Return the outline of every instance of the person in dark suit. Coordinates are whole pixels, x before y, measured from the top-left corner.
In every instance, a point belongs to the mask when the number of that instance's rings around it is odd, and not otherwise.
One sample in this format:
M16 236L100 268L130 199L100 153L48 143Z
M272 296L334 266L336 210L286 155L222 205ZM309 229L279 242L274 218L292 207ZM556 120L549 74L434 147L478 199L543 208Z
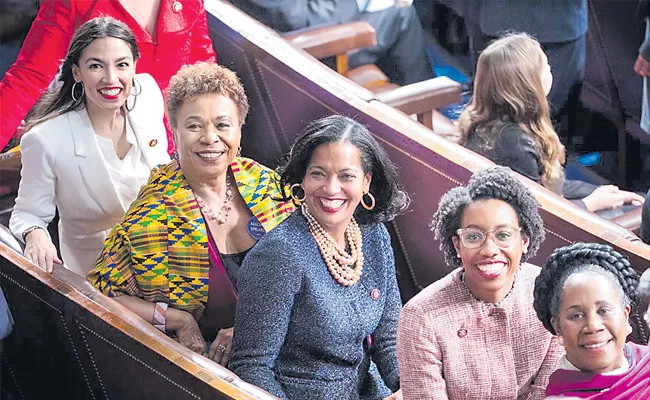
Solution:
M549 97L553 109L558 111L563 108L573 87L584 79L586 54L585 37L588 27L587 0L525 0L439 0L452 8L464 17L470 41L470 52L475 64L479 54L489 41L508 31L526 32L538 40L547 56L554 76L554 80Z
M639 53L634 65L634 71L639 75L643 77L642 107L641 122L640 121L641 127L646 133L650 133L650 100L648 97L648 87L649 83L647 78L650 77L650 25L648 22L648 17L650 17L650 2L644 0L639 2L638 10L639 14L643 15L646 21L645 38L639 49Z
M396 168L365 127L353 120L342 116L332 116L313 122L293 145L287 164L280 170L282 187L291 187L290 196L302 207L258 242L244 260L238 282L239 296L236 313L232 355L229 368L243 379L283 399L344 400L400 398L398 368L396 349L397 322L401 304L395 273L395 263L389 235L384 224L407 207L409 198L396 184Z
M376 64L393 82L401 85L408 84L432 78L433 74L424 41L422 27L414 7L398 7L394 5L387 8L375 6L371 0L233 0L233 4L254 18L275 30L285 32L320 25L345 23L362 20L367 22L375 28L377 36L377 45L351 54L349 60L350 67L354 67L367 64Z

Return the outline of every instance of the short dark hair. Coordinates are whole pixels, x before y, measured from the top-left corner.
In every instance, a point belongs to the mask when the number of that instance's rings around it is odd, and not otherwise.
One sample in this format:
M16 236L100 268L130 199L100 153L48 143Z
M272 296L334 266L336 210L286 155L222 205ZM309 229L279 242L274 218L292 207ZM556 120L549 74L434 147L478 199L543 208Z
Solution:
M440 247L449 266L460 267L463 262L456 256L456 252L453 242L453 237L457 236L457 230L461 228L461 221L466 207L470 202L489 199L497 199L505 202L512 206L516 214L523 233L529 237L528 253L522 255L522 263L534 256L545 237L542 219L538 212L539 204L527 187L515 177L514 173L507 167L497 166L475 172L470 179L467 185L454 188L444 194L440 200L437 210L430 225L436 239L440 241Z
M639 280L638 275L626 257L608 245L593 243L576 243L571 245L558 248L551 255L542 269L540 275L535 279L534 296L534 307L540 320L549 332L556 334L550 319L559 316L559 306L562 291L568 278L577 273L585 272L598 274L608 279L621 294L621 302L623 306L628 305L634 307L638 302L636 288Z
M90 20L81 25L74 33L68 48L67 53L61 65L56 84L44 94L37 104L28 124L36 124L73 110L80 109L85 105L80 96L76 102L72 96L72 89L75 83L72 70L74 65L78 66L81 54L90 44L99 39L114 38L123 40L130 48L134 62L139 59L140 55L134 34L126 24L111 17L99 17Z
M278 170L282 187L286 188L303 181L307 167L316 148L325 144L342 141L348 142L359 149L363 171L372 174L370 190L376 201L374 209L370 211L358 206L355 212L355 216L360 223L388 222L407 208L410 201L409 197L399 186L397 180L397 169L384 150L376 141L365 126L350 118L338 115L334 115L314 121L307 126L296 140L293 145L286 161ZM290 200L290 194L284 193L284 201Z

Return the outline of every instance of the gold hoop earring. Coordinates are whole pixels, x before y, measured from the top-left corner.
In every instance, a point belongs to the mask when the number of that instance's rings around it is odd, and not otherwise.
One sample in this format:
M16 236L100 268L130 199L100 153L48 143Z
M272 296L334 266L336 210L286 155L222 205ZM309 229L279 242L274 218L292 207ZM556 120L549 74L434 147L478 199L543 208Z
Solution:
M83 97L85 93L84 87L82 83L76 80L72 87L71 92L71 96L73 100L75 103L80 101ZM75 97L75 90L78 84L81 85L82 90L81 93L80 97L78 98Z
M373 195L369 192L362 194L361 203L362 207L369 211L373 210L375 206L375 199ZM364 196L366 196L366 195L371 198L370 199L371 204L369 205L366 204L364 200Z
M304 193L304 189L302 188L302 184L298 183L294 183L290 188L290 195L294 202L298 203L302 203L305 199L306 197ZM297 197L294 193L294 189L297 187L303 190L303 197L301 198Z

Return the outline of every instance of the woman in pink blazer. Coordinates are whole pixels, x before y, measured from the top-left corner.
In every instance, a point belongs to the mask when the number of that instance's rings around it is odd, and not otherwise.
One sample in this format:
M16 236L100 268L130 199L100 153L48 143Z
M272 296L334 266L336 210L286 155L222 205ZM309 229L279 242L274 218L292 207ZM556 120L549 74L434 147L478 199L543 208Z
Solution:
M443 196L433 219L432 228L449 265L458 267L445 277L429 286L407 303L400 315L397 344L401 386L404 399L540 399L563 351L537 318L533 305L533 285L540 268L525 262L536 253L544 237L543 222L537 211L539 204L525 186L506 167L494 167L474 174L466 187L456 187Z

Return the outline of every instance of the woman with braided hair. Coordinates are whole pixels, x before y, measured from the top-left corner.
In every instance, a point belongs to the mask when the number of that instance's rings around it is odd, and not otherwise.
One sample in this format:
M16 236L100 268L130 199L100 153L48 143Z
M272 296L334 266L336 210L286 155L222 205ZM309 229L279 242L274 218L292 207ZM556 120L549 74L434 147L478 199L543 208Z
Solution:
M550 257L535 282L534 295L534 306L539 318L549 332L558 336L566 351L566 356L561 359L558 370L552 374L546 392L548 396L600 399L650 399L650 351L648 347L625 342L632 329L629 320L631 311L637 304L637 292L638 275L625 257L606 245L591 243L577 243L556 250Z
M448 264L456 269L415 296L403 309L400 315L397 345L401 385L404 399L542 399L548 380L563 353L561 347L544 328L536 317L532 304L534 280L540 271L539 267L526 263L536 252L544 238L543 222L538 212L539 203L507 167L494 167L474 173L467 186L452 189L441 198L438 209L433 218L432 229Z

